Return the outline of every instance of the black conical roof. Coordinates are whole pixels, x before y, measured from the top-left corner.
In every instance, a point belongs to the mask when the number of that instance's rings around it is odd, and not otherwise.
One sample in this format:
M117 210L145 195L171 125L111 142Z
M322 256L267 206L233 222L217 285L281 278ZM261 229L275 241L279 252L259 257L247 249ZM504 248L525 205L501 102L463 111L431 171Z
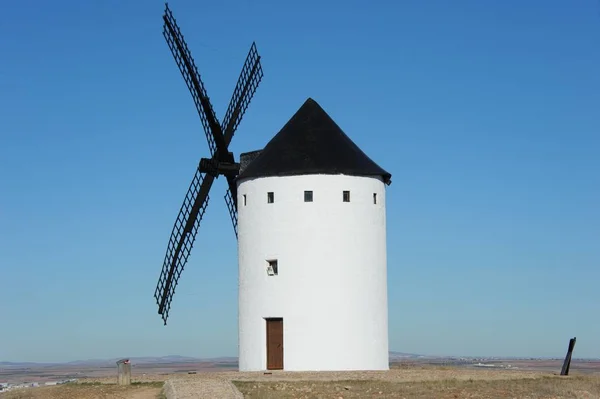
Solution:
M302 106L277 134L272 138L258 156L247 165L238 177L238 179L274 176L285 176L309 174L340 174L360 176L381 176L385 182L389 183L391 175L369 158L342 130L320 106L313 98L308 98Z

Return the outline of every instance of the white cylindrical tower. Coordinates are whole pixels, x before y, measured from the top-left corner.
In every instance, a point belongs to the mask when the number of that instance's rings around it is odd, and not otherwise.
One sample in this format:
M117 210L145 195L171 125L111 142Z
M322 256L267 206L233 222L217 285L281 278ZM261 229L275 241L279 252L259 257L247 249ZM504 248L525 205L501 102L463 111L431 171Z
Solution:
M295 371L310 370L388 370L388 329L385 186L391 176L363 154L316 103L309 99L284 128L240 174L238 182L239 316L239 367L241 371L280 369ZM324 157L334 141L338 153Z

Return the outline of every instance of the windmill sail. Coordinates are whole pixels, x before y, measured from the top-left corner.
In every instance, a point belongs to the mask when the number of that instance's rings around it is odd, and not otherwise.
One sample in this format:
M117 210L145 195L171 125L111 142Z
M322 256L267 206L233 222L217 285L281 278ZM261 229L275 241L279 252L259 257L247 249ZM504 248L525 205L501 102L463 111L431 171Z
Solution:
M192 249L199 226L208 204L209 198L208 194L214 180L213 176L204 174L197 169L176 220L169 241L162 269L155 292L155 298L159 307L158 313L162 315L165 326L167 320L171 302L179 279Z
M251 47L239 77L223 121L222 128L224 135L225 144L229 145L238 126L263 76L263 72L260 62L260 58L255 43L252 43ZM237 187L233 176L227 176L228 184L228 189L225 195L225 200L230 216L235 234L237 239Z
M261 68L260 60L255 43L253 43L247 57L239 77L223 121L222 126L226 145L229 145L234 134L263 76L262 66Z
M217 147L214 136L214 131L220 131L220 127L217 121L216 115L207 95L204 85L198 72L197 68L182 34L167 4L164 16L163 34L191 94L205 132L211 155L215 154Z
M262 78L263 74L258 53L254 42L251 47L239 77L227 110L223 124L219 123L197 68L182 34L167 4L164 16L163 35L192 96L207 139L211 157L201 159L176 220L170 237L161 272L154 295L159 308L158 312L166 325L169 312L177 284L190 255L198 230L209 200L209 192L215 178L221 175L227 176L228 188L225 198L235 233L237 238L237 191L235 177L239 172L240 165L235 162L233 154L227 148Z
M234 188L236 194L232 194L231 188L228 188L225 195L225 200L232 223L235 235L237 239L237 226L238 222L237 209L237 203L236 199L237 195L237 190L238 189ZM235 183L232 184L235 185Z

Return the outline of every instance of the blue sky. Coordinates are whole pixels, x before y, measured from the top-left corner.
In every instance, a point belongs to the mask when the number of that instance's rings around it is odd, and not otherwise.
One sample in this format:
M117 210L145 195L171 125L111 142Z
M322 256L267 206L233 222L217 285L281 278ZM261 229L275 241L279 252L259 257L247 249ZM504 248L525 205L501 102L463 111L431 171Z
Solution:
M503 1L455 0L288 2L254 0L211 2L175 0L169 2L199 67L218 116L222 118L250 43L256 39L266 75L233 141L235 153L261 148L309 96L315 98L361 148L394 176L387 193L390 349L399 351L451 355L564 356L569 338L577 335L576 357L600 357L600 156L600 4L596 1ZM0 19L0 276L0 360L48 361L152 355L220 356L237 354L237 246L223 198L226 182L218 179L195 249L179 285L167 328L163 326L152 297L172 225L199 158L209 153L194 106L162 36L162 1L95 1L66 0L58 2L26 1L5 3Z

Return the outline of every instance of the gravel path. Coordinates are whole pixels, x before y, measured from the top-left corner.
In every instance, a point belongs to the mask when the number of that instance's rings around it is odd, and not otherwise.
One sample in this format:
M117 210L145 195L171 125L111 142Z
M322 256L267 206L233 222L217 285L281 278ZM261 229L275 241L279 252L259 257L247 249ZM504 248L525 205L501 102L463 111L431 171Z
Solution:
M243 399L243 395L239 391L228 379L204 378L199 379L176 379L170 380L165 383L164 392L168 399Z
M194 398L233 399L243 399L243 396L231 381L331 381L354 380L377 380L395 382L446 380L499 380L533 378L539 377L548 373L506 370L479 370L451 368L445 369L425 368L427 369L408 368L410 369L394 369L387 371L318 372L292 372L278 371L268 374L261 372L212 372L183 376L168 380L165 385L165 393L168 399L190 399Z

